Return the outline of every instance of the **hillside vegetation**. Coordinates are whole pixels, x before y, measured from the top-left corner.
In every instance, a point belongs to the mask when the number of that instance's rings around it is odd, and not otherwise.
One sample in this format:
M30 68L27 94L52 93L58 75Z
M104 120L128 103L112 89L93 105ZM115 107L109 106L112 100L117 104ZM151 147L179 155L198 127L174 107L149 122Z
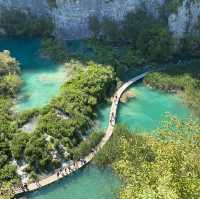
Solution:
M0 54L1 83L0 87L1 91L0 102L0 186L1 198L5 199L13 197L12 185L20 185L19 177L16 172L16 165L27 164L27 167L23 170L29 174L30 180L34 180L38 174L47 173L61 166L61 163L64 161L83 158L99 143L104 133L94 132L87 135L87 130L92 127L93 121L96 117L95 112L96 106L107 98L113 91L116 85L116 77L113 69L109 66L98 65L92 62L88 63L86 68L79 71L71 80L66 82L62 87L58 96L53 99L50 103L43 108L26 111L19 114L14 114L10 109L13 104L13 100L19 88L20 84L15 84L15 80L5 83L6 76L13 76L19 79L19 64L15 59L10 56L9 52L6 51ZM33 117L37 117L39 119L37 127L32 133L22 132L21 127ZM6 90L4 86L6 84Z
M0 191L1 193L0 198L6 199L12 197L14 194L10 191L12 184L17 182L19 180L16 174L15 166L11 163L12 159L12 154L10 146L10 142L14 134L17 130L16 126L13 122L14 118L10 109L12 105L13 97L15 97L18 90L20 86L21 82L19 75L20 72L19 67L19 63L15 59L11 57L9 51L5 51L0 53Z
M123 184L119 196L120 199L141 199L148 198L185 199L192 198L196 199L200 197L200 187L199 189L200 181L200 168L199 164L200 158L199 152L200 136L200 128L199 124L192 120L184 121L180 121L176 118L170 116L157 131L156 137L139 135L135 132L130 132L127 127L121 126L116 127L113 136L110 141L96 157L96 163L100 165L111 165L116 173L121 177Z

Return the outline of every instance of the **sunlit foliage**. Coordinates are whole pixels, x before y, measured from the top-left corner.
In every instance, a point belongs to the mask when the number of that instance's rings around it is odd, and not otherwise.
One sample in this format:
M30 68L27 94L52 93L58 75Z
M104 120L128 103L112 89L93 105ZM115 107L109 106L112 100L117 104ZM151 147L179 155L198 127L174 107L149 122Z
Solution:
M200 191L199 187L200 183L200 168L199 163L200 159L199 150L200 127L198 123L192 120L180 121L177 118L169 116L164 123L163 121L163 126L156 131L156 137L147 136L134 134L129 131L126 127L120 126L117 127L111 140L99 154L96 160L98 164L111 164L116 172L121 176L124 183L120 192L119 195L121 199L165 198L175 198L179 199L198 198L200 197Z

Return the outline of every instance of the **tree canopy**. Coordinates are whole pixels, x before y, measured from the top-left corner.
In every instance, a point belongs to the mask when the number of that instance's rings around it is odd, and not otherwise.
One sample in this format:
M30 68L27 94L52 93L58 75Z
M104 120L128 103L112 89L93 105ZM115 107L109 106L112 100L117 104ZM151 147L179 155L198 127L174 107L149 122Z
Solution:
M181 121L174 117L168 116L161 127L156 131L156 137L131 133L125 126L117 126L110 141L97 156L96 161L99 165L106 164L111 164L115 171L122 177L123 185L119 194L121 199L129 199L136 198L140 199L147 198L175 198L179 199L196 198L200 198L200 191L199 187L200 183L200 178L199 174L200 168L199 163L200 159L199 150L200 127L198 123L192 120Z

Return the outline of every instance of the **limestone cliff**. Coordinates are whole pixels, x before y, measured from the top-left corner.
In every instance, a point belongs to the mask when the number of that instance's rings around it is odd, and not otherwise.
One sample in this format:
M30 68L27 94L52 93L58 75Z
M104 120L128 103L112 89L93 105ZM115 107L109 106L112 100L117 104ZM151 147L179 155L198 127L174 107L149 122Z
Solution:
M8 9L19 9L28 12L39 15L50 15L54 22L56 29L57 34L62 36L67 39L75 39L89 37L90 33L88 29L88 19L90 15L95 15L100 18L105 17L110 17L116 20L121 20L125 14L132 10L136 10L139 6L143 5L147 7L148 12L155 16L155 17L159 17L159 11L162 6L164 6L167 0L56 0L56 6L53 7L49 5L48 0L0 0L0 5L1 9L7 8ZM198 20L198 16L200 16L200 0L183 0L178 8L176 12L170 14L168 18L169 26L170 30L173 32L174 36L178 38L182 37L186 29L190 29L194 27Z

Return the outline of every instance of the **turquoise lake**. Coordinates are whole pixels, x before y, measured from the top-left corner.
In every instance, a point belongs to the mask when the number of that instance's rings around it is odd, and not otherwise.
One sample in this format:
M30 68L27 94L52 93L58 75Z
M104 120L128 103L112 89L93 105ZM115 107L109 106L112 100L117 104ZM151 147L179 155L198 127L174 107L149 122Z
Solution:
M16 57L20 62L21 66L23 85L18 97L15 109L19 111L31 108L43 106L50 101L52 97L58 93L60 87L67 78L68 76L67 70L63 66L57 65L45 58L40 56L39 48L41 47L40 40L36 39L15 39L5 38L0 40L0 50L10 50L12 56ZM127 124L132 130L141 130L144 132L153 133L153 130L158 127L164 115L168 112L183 119L190 115L190 111L182 102L180 98L175 95L168 94L154 90L149 89L140 83L130 88L130 89L134 94L136 96L125 104L120 104L118 112L118 122L120 123ZM120 188L120 181L118 177L114 175L111 169L107 168L101 169L92 165L90 165L85 168L70 176L39 191L34 192L24 196L22 198L35 199L107 199L115 199L116 197L115 192ZM107 129L110 106L108 105L101 105L98 109L98 115L97 126L102 129ZM76 41L74 46L71 42L72 46L80 47Z
M84 199L115 199L116 197L115 193L116 193L120 185L120 181L117 176L115 176L109 168L101 169L98 168L94 166L87 166L87 167L64 179L51 185L50 186L39 191L37 191L27 195L27 199Z
M55 96L63 82L67 78L67 74L66 70L63 66L57 65L45 58L40 55L40 51L41 45L40 40L36 39L22 39L4 38L0 40L0 50L8 50L11 52L11 56L15 57L20 63L21 72L21 76L23 83L22 87L17 100L16 106L16 110L19 111L42 106L49 102L52 97Z

